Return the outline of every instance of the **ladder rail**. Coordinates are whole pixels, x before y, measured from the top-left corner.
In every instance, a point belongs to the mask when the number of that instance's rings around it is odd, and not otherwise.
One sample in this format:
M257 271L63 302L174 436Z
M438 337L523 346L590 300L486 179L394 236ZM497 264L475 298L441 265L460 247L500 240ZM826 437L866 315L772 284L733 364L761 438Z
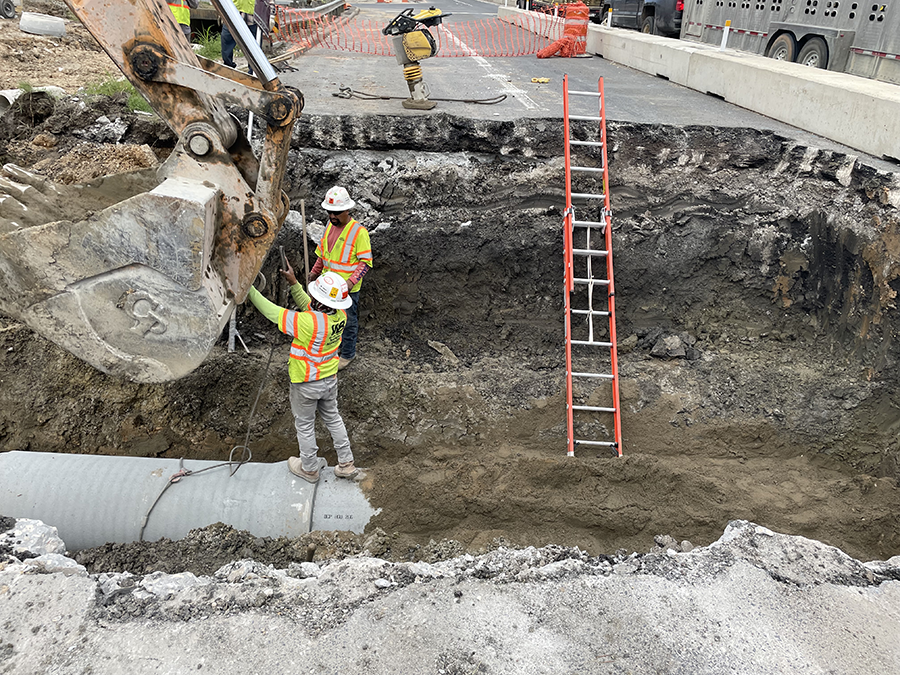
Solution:
M564 144L566 208L564 222L564 258L565 334L566 376L567 456L574 456L574 423L572 365L571 299L570 295L574 288L574 273L573 269L574 257L572 253L573 245L573 224L574 219L572 207L571 172L570 168L571 164L570 147L568 141L570 137L570 129L568 95L568 74L563 77L564 136L567 140Z
M615 288L613 270L611 207L610 199L607 148L607 140L606 110L603 77L598 82L600 96L601 138L602 145L603 180L605 199L605 218L606 226L604 230L607 274L609 299L608 303L611 365L612 381L612 402L615 409L614 416L614 432L617 454L622 457L622 439L620 398L618 368L615 311Z

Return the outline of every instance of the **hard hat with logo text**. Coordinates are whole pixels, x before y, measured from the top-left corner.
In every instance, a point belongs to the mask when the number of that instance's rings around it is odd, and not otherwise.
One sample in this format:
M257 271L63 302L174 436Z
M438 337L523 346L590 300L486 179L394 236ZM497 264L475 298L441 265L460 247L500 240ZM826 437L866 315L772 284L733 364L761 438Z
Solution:
M346 189L339 186L334 186L327 191L322 206L325 210L333 212L342 212L350 209L354 207L355 203L350 197Z
M337 274L333 272L325 272L309 285L309 292L312 297L328 307L339 309L345 309L351 306L352 300L349 294L347 283Z

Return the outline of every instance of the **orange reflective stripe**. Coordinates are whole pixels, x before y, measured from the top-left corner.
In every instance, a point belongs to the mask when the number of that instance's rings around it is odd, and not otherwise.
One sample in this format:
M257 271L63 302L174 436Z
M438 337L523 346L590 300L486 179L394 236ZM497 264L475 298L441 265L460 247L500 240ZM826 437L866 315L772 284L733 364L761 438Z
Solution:
M294 336L296 336L299 332L299 319L300 313L295 311L293 319L294 331Z
M318 322L317 317L315 312L310 312L311 317L313 322L313 327L312 334L310 338L309 343L305 346L306 351L311 352L314 343L318 332Z
M283 333L287 333L287 324L286 320L287 318L288 310L282 309L280 320L280 329ZM296 330L295 333L296 335Z
M351 273L355 270L359 263L343 263L331 261L326 261L325 266L326 270L334 270L340 272L344 272Z

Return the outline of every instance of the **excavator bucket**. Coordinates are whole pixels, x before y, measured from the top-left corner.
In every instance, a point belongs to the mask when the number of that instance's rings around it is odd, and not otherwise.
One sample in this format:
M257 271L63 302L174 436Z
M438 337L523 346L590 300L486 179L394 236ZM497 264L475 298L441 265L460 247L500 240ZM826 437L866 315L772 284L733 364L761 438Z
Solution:
M172 380L191 372L207 357L237 303L243 302L287 214L288 200L280 189L293 126L303 96L282 86L230 0L213 0L259 77L251 77L196 56L162 0L67 0L68 4L117 65L179 137L175 150L154 175L112 177L84 186L57 186L13 166L4 167L0 181L0 309L104 372L146 383ZM267 124L261 157L255 157L237 121L226 111L225 102L252 110Z

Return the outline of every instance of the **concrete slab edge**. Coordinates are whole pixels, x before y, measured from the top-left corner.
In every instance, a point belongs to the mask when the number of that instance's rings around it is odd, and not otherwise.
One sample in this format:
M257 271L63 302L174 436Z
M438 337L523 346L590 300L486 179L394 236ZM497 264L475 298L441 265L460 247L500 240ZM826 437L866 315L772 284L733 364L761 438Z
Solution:
M721 50L715 46L643 34L633 31L591 25L588 30L587 51L611 61L679 84L880 158L900 161L900 86L847 74L810 68L794 63L787 63L731 49ZM498 7L498 18L522 25L515 17L526 12L514 8Z

